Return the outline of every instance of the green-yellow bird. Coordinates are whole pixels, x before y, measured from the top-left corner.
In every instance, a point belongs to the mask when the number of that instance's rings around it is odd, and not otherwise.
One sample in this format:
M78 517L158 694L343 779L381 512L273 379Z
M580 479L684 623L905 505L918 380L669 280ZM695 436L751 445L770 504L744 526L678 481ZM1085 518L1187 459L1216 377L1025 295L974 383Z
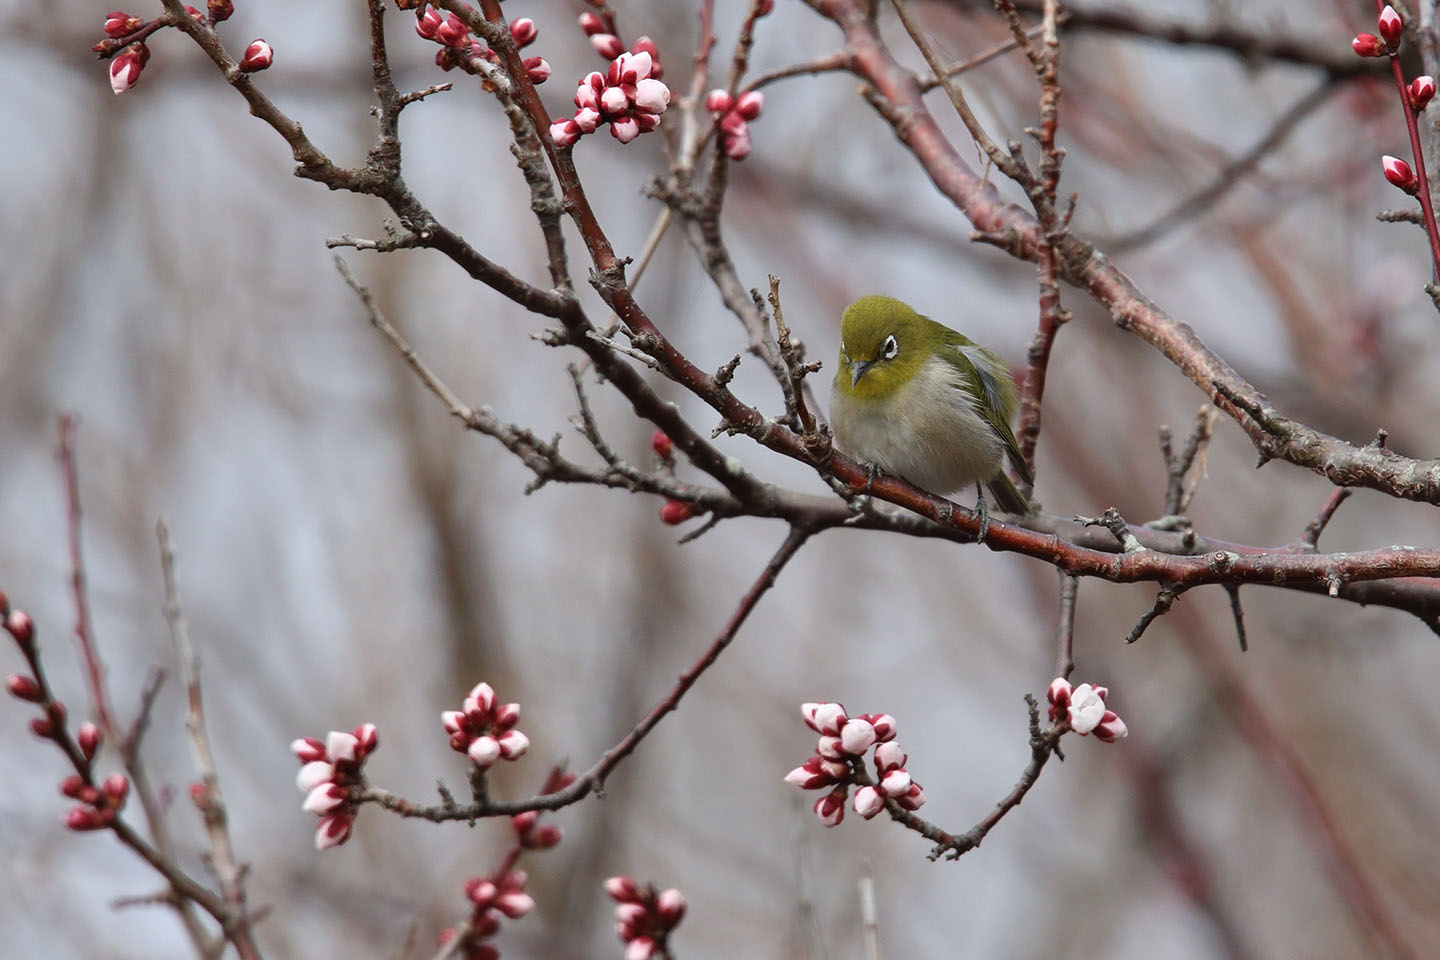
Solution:
M836 446L847 455L900 476L933 493L948 494L976 483L982 540L989 523L982 484L986 484L1003 512L1024 516L1031 506L1004 469L1006 458L1026 485L1034 484L1010 425L1018 404L1016 387L1006 365L995 353L891 297L872 295L858 299L844 311L838 369L833 382L830 407Z

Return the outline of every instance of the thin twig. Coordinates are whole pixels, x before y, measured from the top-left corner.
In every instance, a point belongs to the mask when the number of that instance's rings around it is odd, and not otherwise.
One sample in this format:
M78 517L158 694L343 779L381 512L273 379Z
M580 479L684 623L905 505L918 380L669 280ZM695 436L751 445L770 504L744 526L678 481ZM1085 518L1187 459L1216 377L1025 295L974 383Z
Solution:
M1057 619L1057 651L1055 677L1068 678L1075 666L1073 658L1074 631L1078 586L1078 578L1060 571L1059 609Z

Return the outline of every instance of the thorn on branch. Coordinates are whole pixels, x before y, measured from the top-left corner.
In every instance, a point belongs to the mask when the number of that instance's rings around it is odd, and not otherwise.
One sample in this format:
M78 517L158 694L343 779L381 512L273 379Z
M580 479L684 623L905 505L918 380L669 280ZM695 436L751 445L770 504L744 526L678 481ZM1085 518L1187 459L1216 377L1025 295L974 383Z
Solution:
M1311 553L1318 549L1318 540L1338 509L1353 493L1353 489L1348 487L1336 487L1315 517L1307 525L1300 538L1300 546Z
M1126 637L1127 645L1137 642L1152 622L1169 611L1174 602L1187 588L1177 586L1173 584L1167 583L1162 585L1152 606L1139 620Z
M1225 587L1229 596L1230 604L1240 648L1242 652L1248 651L1248 639L1244 621L1244 616L1240 596L1240 588L1238 584L1226 584Z

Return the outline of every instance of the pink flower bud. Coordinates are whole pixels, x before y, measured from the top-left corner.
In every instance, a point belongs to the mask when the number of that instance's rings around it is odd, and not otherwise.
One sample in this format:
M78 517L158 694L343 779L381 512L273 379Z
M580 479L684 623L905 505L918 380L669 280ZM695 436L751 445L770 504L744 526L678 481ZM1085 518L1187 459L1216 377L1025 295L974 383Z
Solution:
M705 101L706 109L713 113L728 113L732 108L733 102L728 92L722 89L716 89L709 92Z
M737 161L742 160L748 156L752 147L751 139L747 128L743 128L743 123L742 128L738 133L723 136L723 151L728 158Z
M603 77L602 79L602 87L598 88L587 82L582 82L577 89L573 102L577 108L599 109L599 89L603 89ZM598 77L598 73L593 75Z
M836 781L826 766L823 758L818 756L812 756L805 763L791 771L784 778L786 782L803 789L814 789L831 785Z
M326 782L317 786L308 792L302 804L302 810L317 815L324 816L329 814L346 803L348 796L345 790L332 782Z
M533 831L539 820L540 815L539 811L530 810L512 816L512 826L518 835L522 836Z
M208 810L211 804L211 798L208 786L204 782L196 781L189 785L188 792L192 803L202 812Z
M144 21L137 17L122 11L115 11L106 15L103 29L107 37L118 38L126 36L138 29L142 26Z
M497 739L500 755L508 760L515 760L529 750L530 743L528 737L519 730L511 729L501 734Z
M212 23L220 23L230 18L235 10L232 0L208 0L207 9Z
M523 916L533 910L535 903L534 899L528 894L520 891L511 891L499 895L495 901L495 907L501 912L512 919Z
M837 703L819 702L802 704L802 716L810 728L823 735L838 735L847 718L843 705Z
M660 510L660 517L663 522L669 525L677 525L683 523L695 515L693 508L687 501L667 500ZM633 118L626 118L612 124L612 134L623 143L633 140L639 133L638 125ZM623 123L628 125L626 129L628 135L624 135L616 130Z
M621 903L632 902L638 899L639 889L634 880L626 876L618 875L609 878L604 881L603 886L607 894L613 899Z
M93 759L102 741L102 735L98 726L90 722L81 724L76 737L77 743L83 755L87 761Z
M748 121L753 121L760 115L763 108L763 94L759 91L748 91L739 96L734 107L735 111L740 114L742 118Z
M118 807L124 804L129 788L129 782L125 775L120 773L115 773L105 779L102 785L102 789L113 806Z
M465 752L475 764L483 769L493 764L501 756L501 748L499 742L493 737L486 735L475 738Z
M439 42L447 46L457 47L468 44L468 29L460 18L453 13L449 13L437 28L435 38Z
M876 740L874 728L871 724L859 717L848 721L840 731L841 748L845 753L856 756L863 754Z
M439 29L444 21L438 9L431 7L427 5L417 12L416 27L417 34L423 39L432 40L436 39Z
M491 685L482 681L473 687L466 698L467 712L477 709L486 713L490 713L495 705L496 695ZM469 705L473 702L474 706Z
M262 39L256 39L246 49L244 55L239 64L239 69L243 72L257 72L268 68L273 62L273 50L270 44Z
M297 773L296 782L298 788L301 792L308 793L317 786L333 779L335 772L334 768L330 763L323 761L314 761L303 765Z
M766 16L773 12L774 6L774 0L762 0L756 7L755 14L757 18Z
M841 786L820 798L814 805L813 809L816 815L826 827L833 827L842 822L844 814L844 806L847 795L847 787Z
M306 737L293 740L290 746L291 750L303 764L318 761L325 760L326 756L324 744L316 738Z
M612 60L624 52L623 44L619 37L611 33L597 33L590 36L591 45L601 57Z
M649 36L640 36L632 47L632 52L637 54L642 53L648 54L651 58L652 64L649 76L660 80L663 76L663 67L658 58L658 49Z
M748 125L738 112L732 110L719 120L719 126L722 133L728 136L748 136Z
M602 114L608 117L615 117L623 114L628 110L629 101L624 91L618 85L605 88L600 97L600 107Z
M1382 165L1386 179L1392 184L1410 194L1415 195L1418 190L1418 180L1408 163L1402 159L1387 155L1382 158Z
M647 78L637 81L635 95L636 106L639 110L656 115L663 114L667 108L670 100L670 92L668 87L661 81L651 78Z
M117 95L127 91L137 83L144 66L149 58L148 47L143 43L137 43L129 46L111 60L109 70L110 80L113 92ZM12 621L16 615L12 614Z
M875 730L877 742L882 743L893 740L896 735L897 729L896 722L892 716L883 713L879 714L862 714L861 718L870 723Z
M863 786L856 792L853 803L855 811L865 819L871 819L884 808L884 796L872 786Z
M874 754L874 760L877 770L883 775L895 769L903 767L909 758L897 742L891 741L877 745Z
M29 615L20 610L13 610L6 616L5 627L22 649L28 649L33 641L34 631L33 622Z
M1391 52L1398 49L1403 31L1404 24L1402 19L1392 6L1387 4L1378 16L1377 25L1380 34Z
M496 729L504 730L514 726L519 720L521 709L519 703L506 703L498 706L493 710L492 724Z
M353 817L347 814L341 813L323 818L318 825L315 837L315 845L317 850L322 851L343 844L350 836Z
M534 20L528 17L522 17L510 23L510 31L518 49L529 45L535 41L538 35L538 28Z
M910 774L902 768L896 768L885 775L880 784L880 789L886 796L893 797L901 796L907 793L912 782Z
M926 797L922 787L917 783L912 783L908 791L902 796L894 798L899 806L910 811L918 810L926 801Z
M1128 736L1128 726L1112 711L1107 710L1099 725L1095 728L1094 733L1097 738L1105 742L1111 742Z
M660 120L659 115L645 112L636 112L631 115L636 122L640 133L644 133L651 132L658 127Z
M663 461L670 461L673 457L673 444L667 434L657 429L652 435L651 442L652 449Z
M66 777L59 783L59 790L63 795L73 799L78 798L86 785L84 781L80 776L72 774Z
M529 835L523 844L527 849L548 849L557 845L563 838L563 832L561 828L553 825L548 825L539 828Z
M626 946L625 960L651 960L655 952L655 942L650 936L639 936L629 941Z
M843 761L846 757L841 740L838 736L831 736L827 735L819 738L817 742L816 752L822 758L828 761Z
M351 732L357 741L357 759L362 760L369 756L378 746L378 729L373 723L365 723L356 728Z
M641 80L649 78L652 70L652 59L649 53L638 53L634 54L622 52L617 59L620 59L619 79L622 84L636 84Z
M326 752L331 761L335 764L357 762L359 758L359 740L354 734L339 731L331 731L328 735L326 741Z
M1409 97L1412 108L1417 111L1423 110L1434 96L1436 91L1436 83L1434 78L1427 75L1423 75L1413 80L1408 88Z
M49 739L54 737L54 725L48 717L36 717L31 720L29 724L29 728L34 735L40 738Z
M577 111L573 120L581 133L591 133L597 128L602 118L597 108L584 107Z
M673 928L682 919L686 909L686 902L684 897L678 889L670 888L661 892L656 898L656 915L661 924L668 928Z
M68 828L75 831L90 831L103 828L105 824L100 812L91 807L76 807L68 810L64 817L64 825Z
M620 904L615 910L615 914L620 925L625 928L632 931L641 925L649 917L649 910L642 904L638 902L626 902Z
M1364 57L1382 57L1388 55L1388 51L1384 43L1380 38L1368 33L1360 33L1352 39L1352 48L1357 55Z
M524 60L523 64L532 83L538 85L544 83L552 74L552 69L546 60L540 57L532 57Z
M588 36L592 36L606 32L606 25L603 19L597 14L593 12L587 11L579 15L579 24L583 32Z
M550 135L552 140L557 147L568 147L574 144L581 135L581 129L573 119L564 118L553 121L550 127Z
M10 675L6 681L7 689L10 694L18 699L30 702L40 702L43 698L43 694L37 682L31 677L19 675Z

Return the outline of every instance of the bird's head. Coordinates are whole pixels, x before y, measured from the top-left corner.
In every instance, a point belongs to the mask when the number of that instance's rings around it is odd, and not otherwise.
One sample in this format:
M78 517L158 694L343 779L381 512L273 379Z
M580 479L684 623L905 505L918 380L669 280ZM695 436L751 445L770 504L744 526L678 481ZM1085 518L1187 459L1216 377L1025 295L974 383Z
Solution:
M859 399L876 401L887 399L913 379L927 359L943 345L942 328L927 320L902 301L887 296L871 295L856 300L845 311L842 319L841 346L834 388L838 392Z

